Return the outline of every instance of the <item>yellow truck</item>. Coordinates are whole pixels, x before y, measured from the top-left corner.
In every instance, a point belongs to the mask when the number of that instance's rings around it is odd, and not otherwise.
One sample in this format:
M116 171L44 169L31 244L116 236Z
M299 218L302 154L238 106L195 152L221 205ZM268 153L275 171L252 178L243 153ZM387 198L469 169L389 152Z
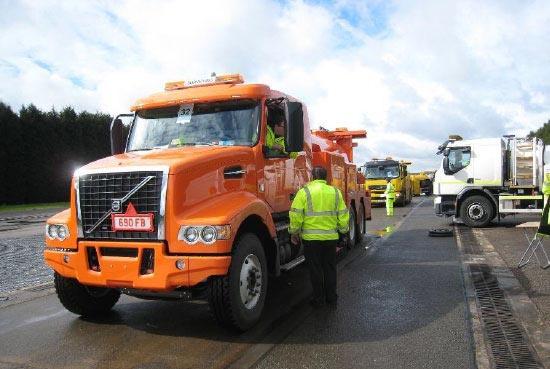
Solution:
M371 193L371 204L385 204L384 192L386 188L386 178L390 178L395 187L395 192L396 196L395 201L397 205L403 206L411 202L413 194L411 177L406 168L412 163L408 162L395 160L390 157L383 159L374 158L370 161L368 161L360 169L366 179L365 184L367 188Z
M429 195L433 194L433 184L432 180L429 175L429 172L423 170L423 172L411 174L411 178L413 190L413 195L418 196L422 194Z

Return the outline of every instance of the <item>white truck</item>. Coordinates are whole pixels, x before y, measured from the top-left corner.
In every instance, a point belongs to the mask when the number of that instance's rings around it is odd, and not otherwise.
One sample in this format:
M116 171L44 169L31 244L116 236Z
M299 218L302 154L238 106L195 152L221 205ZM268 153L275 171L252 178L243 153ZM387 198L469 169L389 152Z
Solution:
M544 173L544 159L545 147L542 140L537 138L517 138L513 136L506 136L499 138L464 140L459 136L450 136L449 140L439 146L437 154L443 154L441 164L434 177L434 209L437 216L453 216L462 220L464 224L470 227L485 227L495 218L499 219L509 214L526 213L541 213L543 209L542 185Z

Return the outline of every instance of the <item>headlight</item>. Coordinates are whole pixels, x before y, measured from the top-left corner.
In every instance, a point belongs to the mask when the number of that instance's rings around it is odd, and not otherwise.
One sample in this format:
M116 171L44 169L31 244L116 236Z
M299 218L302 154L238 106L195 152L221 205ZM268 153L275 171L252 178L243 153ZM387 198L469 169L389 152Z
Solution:
M218 240L225 240L231 238L231 229L230 225L217 226L207 225L202 225L200 226L181 226L178 235L178 240L184 241L189 244L194 244L200 241L205 244L212 244Z
M189 227L181 227L178 235L178 239L183 240L188 243L191 244L195 244L199 239L199 229L196 227L189 226Z
M201 231L201 238L205 244L210 244L216 241L217 237L217 233L215 228L211 226L205 226Z
M57 232L58 234L58 238L62 241L67 238L69 234L68 229L67 227L63 225L59 225L58 228Z
M70 234L68 228L65 224L47 224L46 227L46 233L47 237L51 240L58 239L61 241L65 240Z
M48 224L46 227L46 232L49 239L52 240L56 238L57 238L57 225L53 224Z

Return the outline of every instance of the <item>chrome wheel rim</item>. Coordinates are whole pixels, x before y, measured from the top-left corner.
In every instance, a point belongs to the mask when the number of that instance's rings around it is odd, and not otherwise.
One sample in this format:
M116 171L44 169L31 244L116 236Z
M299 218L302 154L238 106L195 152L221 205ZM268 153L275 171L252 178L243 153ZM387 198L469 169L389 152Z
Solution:
M253 309L257 304L260 298L262 291L262 271L260 262L257 256L253 254L249 254L244 260L241 267L240 278L240 296L242 304L248 309Z

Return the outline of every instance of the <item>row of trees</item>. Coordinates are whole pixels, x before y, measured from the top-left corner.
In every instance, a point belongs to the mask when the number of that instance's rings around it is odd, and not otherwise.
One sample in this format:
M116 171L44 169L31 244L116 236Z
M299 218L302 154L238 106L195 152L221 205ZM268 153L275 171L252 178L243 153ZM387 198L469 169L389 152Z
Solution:
M545 145L549 145L550 143L550 119L549 121L536 131L535 132L531 131L528 136L529 138L536 137L542 139Z
M91 114L85 111L77 114L72 107L68 107L59 112L52 110L48 112L42 112L33 105L23 106L17 115L8 105L0 102L0 162L2 166L0 173L0 204L14 204L60 202L69 201L71 180L74 170L87 163L110 154L110 145L109 130L112 117L102 113Z

